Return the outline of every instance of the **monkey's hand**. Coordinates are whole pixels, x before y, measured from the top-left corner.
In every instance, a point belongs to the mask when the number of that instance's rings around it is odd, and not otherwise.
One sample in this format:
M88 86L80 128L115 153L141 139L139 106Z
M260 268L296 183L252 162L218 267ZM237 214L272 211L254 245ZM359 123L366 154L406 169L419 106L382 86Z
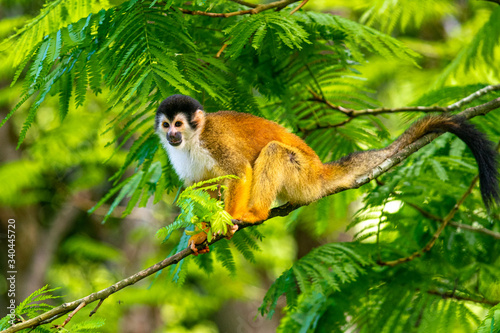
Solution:
M200 232L191 236L188 242L188 247L192 250L194 255L196 256L199 254L209 253L209 249L208 245L204 246L206 247L198 251L197 245L199 245L203 243L207 240L207 233L204 231L206 230L208 231L209 226L205 223L202 223L202 228Z

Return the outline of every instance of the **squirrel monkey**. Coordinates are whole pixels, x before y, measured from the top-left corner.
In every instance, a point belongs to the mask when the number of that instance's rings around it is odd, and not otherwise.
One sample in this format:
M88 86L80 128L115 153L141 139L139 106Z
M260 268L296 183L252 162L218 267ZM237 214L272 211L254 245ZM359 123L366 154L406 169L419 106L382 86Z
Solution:
M379 164L402 148L431 132L451 132L464 141L470 148L478 164L482 197L487 207L499 199L497 153L490 141L462 116L453 115L426 116L415 123L387 148L353 153L331 163L323 163L314 151L301 139L274 122L248 114L229 111L221 111L214 113L205 113L201 104L190 96L174 95L164 100L158 107L155 120L155 128L177 174L187 185L228 174L237 175L239 179L226 181L228 188L225 194L225 209L235 219L251 223L266 220L273 202L278 197L294 204L307 204L339 189L351 187L358 177ZM206 241L206 234L202 231L189 239L189 246L197 254L196 245ZM231 237L237 229L236 224L225 237ZM208 252L208 247L199 252Z

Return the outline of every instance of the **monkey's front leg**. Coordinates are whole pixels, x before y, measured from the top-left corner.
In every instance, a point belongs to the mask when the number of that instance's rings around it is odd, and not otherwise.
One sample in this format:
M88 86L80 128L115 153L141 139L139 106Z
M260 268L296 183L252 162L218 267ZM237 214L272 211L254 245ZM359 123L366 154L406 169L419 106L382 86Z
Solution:
M236 218L248 211L248 205L252 183L252 168L248 163L245 167L245 172L241 175L239 179L232 180L228 183L228 187L225 196L225 210L232 216ZM197 228L198 233L192 236L189 240L188 245L193 251L195 255L201 254L209 252L208 246L202 250L198 250L196 246L203 243L207 240L207 233L209 228L208 224L204 223L202 225L202 230ZM228 227L225 238L230 239L238 229L238 225L235 224ZM218 196L216 192L210 193L212 197Z

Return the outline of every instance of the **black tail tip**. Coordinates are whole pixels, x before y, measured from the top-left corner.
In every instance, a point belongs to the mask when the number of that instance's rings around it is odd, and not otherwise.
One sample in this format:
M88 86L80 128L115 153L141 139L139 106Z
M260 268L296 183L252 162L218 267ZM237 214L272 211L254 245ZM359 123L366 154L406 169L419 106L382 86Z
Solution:
M477 162L479 171L480 188L483 201L489 213L494 206L500 207L499 170L499 154L493 142L489 140L485 134L481 132L471 123L465 117L459 116L454 116L451 118L456 125L454 126L449 126L446 130L456 135L465 142L472 152Z
M482 163L479 163L479 172L481 196L489 213L493 207L500 207L500 197L499 174L499 155L493 145L490 141L490 148L486 150L485 155L484 153Z
M496 177L483 177L486 179L481 179L480 182L481 195L486 208L489 212L495 207L500 207L500 191L499 186L498 175L497 173Z

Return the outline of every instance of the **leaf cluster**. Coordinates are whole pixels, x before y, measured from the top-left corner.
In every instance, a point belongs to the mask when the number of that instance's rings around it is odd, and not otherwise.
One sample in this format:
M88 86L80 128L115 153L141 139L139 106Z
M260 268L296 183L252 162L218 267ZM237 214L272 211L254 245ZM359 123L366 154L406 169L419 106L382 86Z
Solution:
M209 242L218 234L225 235L228 231L227 227L233 225L231 216L224 210L224 205L221 199L222 191L227 189L227 186L219 184L227 180L239 178L232 175L227 175L196 183L186 188L177 198L176 204L181 210L175 221L171 224L161 229L157 232L157 236L164 239L166 241L174 230L191 226L195 226L197 231L186 232L188 235L192 235L202 230L207 230L207 239ZM214 193L219 196L215 198L210 197L210 192Z
M10 327L12 322L17 323L33 318L40 314L51 310L54 306L45 302L46 301L60 298L61 297L52 295L53 292L58 290L60 288L49 289L48 285L47 285L31 293L28 297L17 305L15 309L14 320L9 314L0 319L0 329L4 330ZM94 318L71 326L71 332L87 332L94 331L104 325L104 320ZM50 332L52 331L42 326L37 326L30 331L44 333Z

